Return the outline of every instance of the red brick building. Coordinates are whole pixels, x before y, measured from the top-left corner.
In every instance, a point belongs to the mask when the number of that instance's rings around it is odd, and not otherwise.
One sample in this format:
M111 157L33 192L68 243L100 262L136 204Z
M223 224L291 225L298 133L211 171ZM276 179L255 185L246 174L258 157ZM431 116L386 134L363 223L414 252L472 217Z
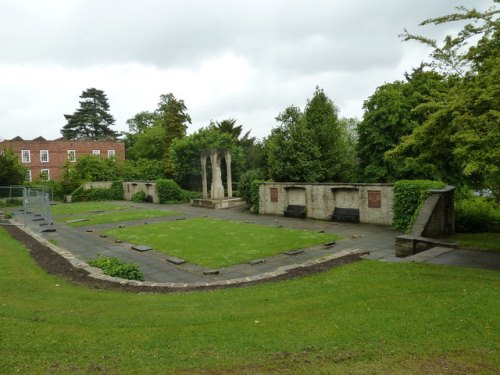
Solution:
M64 138L60 138L55 140L47 140L42 137L39 137L32 140L24 140L20 137L16 137L12 139L0 142L0 152L11 149L17 156L19 161L27 170L27 181L42 179L55 180L61 180L63 172L62 170L66 160L72 163L76 163L79 157L86 155L98 155L103 158L113 158L116 160L124 160L125 156L125 148L123 142L108 139L100 140L68 140Z

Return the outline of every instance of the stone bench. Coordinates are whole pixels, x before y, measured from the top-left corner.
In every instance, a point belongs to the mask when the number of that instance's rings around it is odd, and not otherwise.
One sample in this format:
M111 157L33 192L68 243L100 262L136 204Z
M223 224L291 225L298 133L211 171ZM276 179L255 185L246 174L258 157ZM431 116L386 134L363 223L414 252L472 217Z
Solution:
M358 223L360 222L359 215L360 217L359 210L360 209L348 208L340 208L336 207L333 212L331 216L331 220L341 222Z
M306 216L306 206L302 205L288 205L285 211L284 212L284 216L289 217L301 218L305 218Z

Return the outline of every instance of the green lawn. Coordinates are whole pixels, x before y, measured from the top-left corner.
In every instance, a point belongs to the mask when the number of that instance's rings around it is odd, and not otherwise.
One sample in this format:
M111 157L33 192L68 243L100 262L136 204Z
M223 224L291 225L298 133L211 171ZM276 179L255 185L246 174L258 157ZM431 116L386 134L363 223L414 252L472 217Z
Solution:
M121 210L128 209L131 207L123 205L119 205L107 202L77 202L75 203L59 203L55 205L51 206L51 211L53 215L66 215L84 213L89 213L93 211L98 211Z
M453 235L446 238L447 241L459 241L459 247L464 248L477 249L495 251L500 251L500 233L457 233Z
M239 222L204 218L165 222L151 224L146 227L140 226L106 230L102 233L133 243L148 245L161 252L184 259L196 264L210 268L223 267L273 255L287 250L303 248L339 239L339 236L311 231L297 230Z
M385 374L389 373L496 374L500 369L500 316L500 277L498 272L409 263L393 263L362 261L308 277L241 288L179 294L141 294L91 289L70 284L41 270L28 255L28 250L14 241L0 227L0 374L77 374L98 373L109 374L224 373L228 374L241 373L305 374L328 373Z
M174 211L158 210L138 210L134 211L127 211L109 212L90 214L84 214L70 217L72 218L65 217L64 220L66 224L73 227L109 223L114 223L135 220L142 220L160 217L179 215L179 213ZM86 219L89 221L79 222L70 222L77 219Z

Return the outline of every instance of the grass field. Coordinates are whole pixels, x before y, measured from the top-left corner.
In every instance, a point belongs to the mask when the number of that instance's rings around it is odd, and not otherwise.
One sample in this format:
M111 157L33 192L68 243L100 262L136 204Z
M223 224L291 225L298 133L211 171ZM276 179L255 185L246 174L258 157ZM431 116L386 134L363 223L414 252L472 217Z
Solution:
M67 215L85 213L89 213L94 211L98 211L121 210L130 209L130 206L120 205L115 204L108 202L76 202L68 204L64 203L59 203L55 205L51 206L51 211L53 215Z
M0 227L0 374L76 374L103 373L107 374L224 373L231 374L282 373L431 374L497 374L500 369L499 331L500 277L498 272L408 263L409 264L363 261L304 278L235 289L177 294L136 294L116 291L96 290L70 284L39 269L24 247L13 240Z
M446 240L451 241L458 241L460 247L465 248L486 250L493 251L500 251L500 233L457 233L453 235L446 238Z
M84 214L63 218L66 224L74 227L92 225L110 223L115 223L133 220L143 220L160 217L178 215L179 213L173 211L159 210L136 210L132 211L125 211L109 212L90 214ZM76 219L85 219L89 221L77 222L70 222Z
M286 250L303 248L340 239L337 235L301 230L294 230L247 223L205 218L196 218L187 220L156 223L148 225L146 230L143 226L132 226L125 228L113 229L102 231L107 235L133 243L149 245L158 251L187 260L193 263L210 268L223 267L277 254Z

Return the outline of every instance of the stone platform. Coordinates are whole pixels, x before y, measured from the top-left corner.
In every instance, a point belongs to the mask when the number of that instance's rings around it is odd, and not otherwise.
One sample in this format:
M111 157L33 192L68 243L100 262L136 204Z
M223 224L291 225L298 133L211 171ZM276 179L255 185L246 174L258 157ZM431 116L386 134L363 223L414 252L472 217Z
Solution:
M230 198L210 199L191 199L191 206L195 207L199 207L215 209L223 209L239 207L243 206L247 203L240 198Z

